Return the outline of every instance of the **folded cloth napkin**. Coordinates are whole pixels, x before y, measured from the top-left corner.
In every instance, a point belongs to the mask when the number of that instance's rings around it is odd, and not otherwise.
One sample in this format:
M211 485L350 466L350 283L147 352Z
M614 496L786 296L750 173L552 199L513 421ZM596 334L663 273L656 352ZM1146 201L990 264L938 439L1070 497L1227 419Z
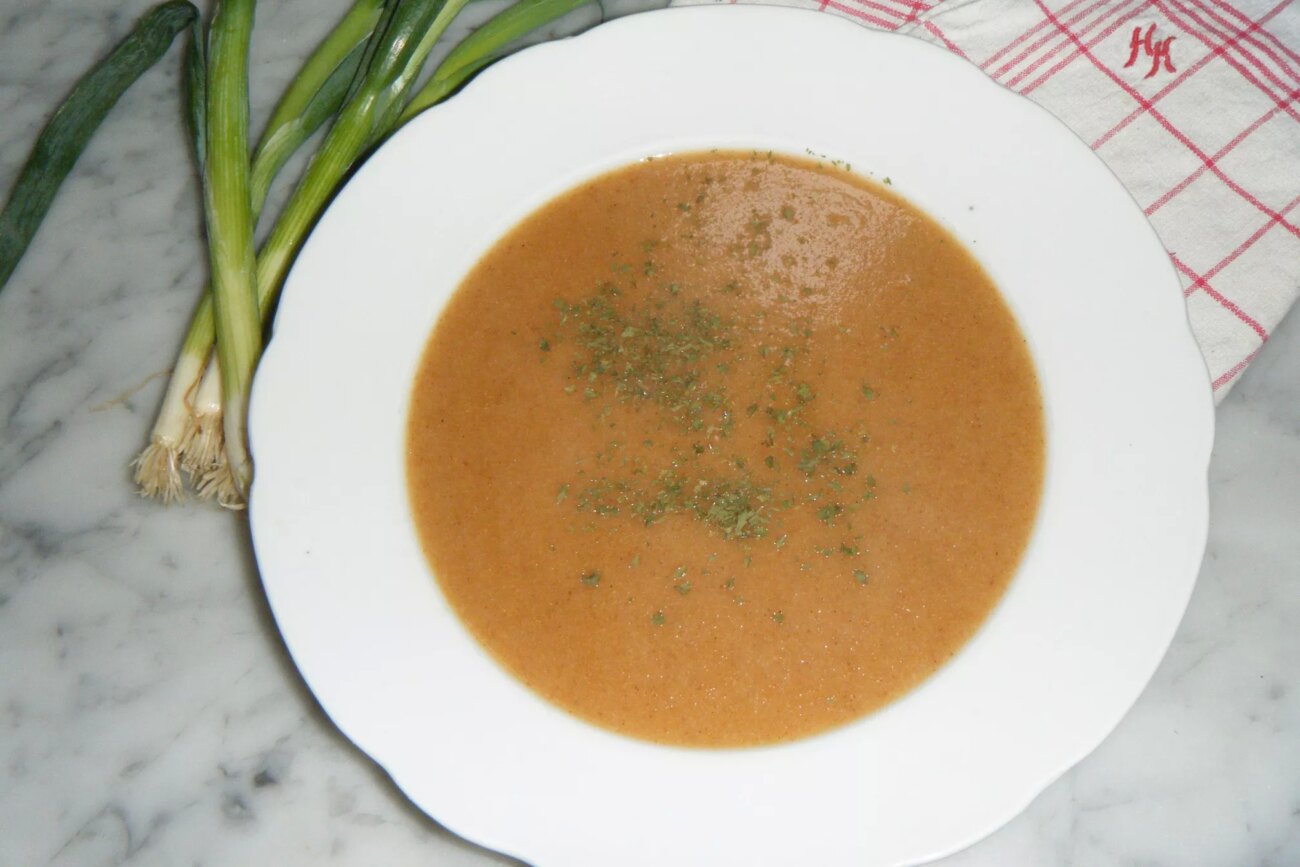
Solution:
M902 32L938 44L978 65L995 81L1043 105L1090 145L1125 185L1151 221L1182 280L1191 326L1208 366L1216 401L1223 398L1300 293L1300 5L1289 0L866 0L760 0L840 15L873 28ZM701 0L675 0L674 5L694 5Z

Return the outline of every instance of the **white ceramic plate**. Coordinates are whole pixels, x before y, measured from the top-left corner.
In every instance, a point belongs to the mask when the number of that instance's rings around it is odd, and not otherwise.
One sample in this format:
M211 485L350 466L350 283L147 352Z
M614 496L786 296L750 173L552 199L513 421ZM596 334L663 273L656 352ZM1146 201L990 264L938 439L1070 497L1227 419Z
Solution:
M305 679L341 730L384 767L417 805L462 836L539 865L906 864L949 853L996 829L1103 739L1139 695L1174 633L1200 565L1207 523L1205 473L1212 437L1212 411L1205 369L1187 327L1179 285L1164 251L1131 198L1086 147L1044 111L994 85L966 62L910 38L874 33L829 16L775 8L708 7L651 12L605 25L576 39L531 49L489 70L459 96L411 124L369 161L325 215L292 272L253 394L252 432L257 469L251 511L257 557L275 618ZM597 172L649 155L721 145L829 154L892 183L968 243L1002 289L1031 344L1046 399L1049 465L1040 520L1019 574L983 630L953 661L909 696L853 725L790 745L735 751L686 750L646 744L593 728L538 699L497 667L459 624L425 565L408 516L402 456L409 383L434 320L461 277L500 234L545 200Z

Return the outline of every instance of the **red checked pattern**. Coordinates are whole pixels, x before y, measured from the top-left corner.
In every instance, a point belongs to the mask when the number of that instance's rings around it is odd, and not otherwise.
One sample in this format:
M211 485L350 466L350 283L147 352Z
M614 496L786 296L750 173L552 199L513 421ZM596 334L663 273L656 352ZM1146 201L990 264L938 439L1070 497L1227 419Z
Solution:
M1208 365L1216 400L1223 398L1300 293L1300 4L1291 0L931 0L775 0L790 5L830 12L875 28L903 32L943 46L976 64L995 81L1042 104L1082 137L1124 183L1150 219L1183 282L1190 322Z

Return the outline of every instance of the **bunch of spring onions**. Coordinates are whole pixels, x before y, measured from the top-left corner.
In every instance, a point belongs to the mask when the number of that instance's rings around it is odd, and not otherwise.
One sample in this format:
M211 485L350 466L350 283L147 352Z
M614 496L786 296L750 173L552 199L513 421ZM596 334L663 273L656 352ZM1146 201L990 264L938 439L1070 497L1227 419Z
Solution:
M168 503L182 498L187 487L230 508L242 506L253 474L245 427L249 388L262 348L266 322L292 259L344 178L388 135L419 112L454 93L473 74L508 52L513 42L590 0L518 0L457 44L420 87L416 85L433 46L469 0L356 0L287 86L255 148L249 142L249 52L256 0L219 0L205 29L196 8L184 0L169 0L145 14L125 41L81 79L42 131L0 215L0 289L31 240L54 195L101 120L128 86L163 56L177 33L191 32L185 75L189 126L202 185L210 280L192 317L147 446L132 464L140 493ZM258 250L253 235L270 185L291 156L323 126L325 135Z

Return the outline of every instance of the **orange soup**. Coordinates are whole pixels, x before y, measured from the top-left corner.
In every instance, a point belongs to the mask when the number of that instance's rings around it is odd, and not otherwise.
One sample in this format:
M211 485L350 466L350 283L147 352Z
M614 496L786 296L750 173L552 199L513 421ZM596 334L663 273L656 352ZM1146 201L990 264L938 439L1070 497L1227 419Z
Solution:
M589 181L531 214L493 247L460 285L429 340L413 389L406 456L410 499L423 548L441 589L470 632L513 675L544 698L597 725L641 739L690 746L746 746L803 737L854 720L902 695L950 659L984 621L1008 585L1032 529L1043 478L1044 436L1039 390L1024 340L994 285L966 250L940 225L890 190L834 164L769 154L709 152L645 160Z

